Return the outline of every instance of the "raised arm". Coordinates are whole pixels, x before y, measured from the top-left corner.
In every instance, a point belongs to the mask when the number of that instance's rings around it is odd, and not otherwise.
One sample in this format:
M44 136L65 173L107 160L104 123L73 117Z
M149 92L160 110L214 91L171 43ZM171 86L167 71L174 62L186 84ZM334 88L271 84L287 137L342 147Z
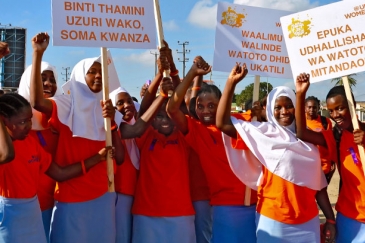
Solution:
M163 39L164 47L160 48L160 55L162 55L166 56L170 66L170 75L175 88L179 85L180 81L179 72L177 69L173 59L172 51L169 47L168 43L164 40Z
M7 131L2 119L0 119L0 145L1 143L0 150L0 164L2 164L10 162L14 159L15 155L14 149L13 145L12 140Z
M305 111L305 101L306 93L310 85L310 78L309 74L303 73L298 75L296 81L296 105L295 109L296 131L297 138L298 138L304 141L325 147L327 147L327 144L323 134L322 133L313 131L307 128L306 122Z
M167 107L167 111L172 120L173 120L180 131L184 134L188 134L188 126L186 118L184 114L180 109L180 106L184 99L185 94L194 78L198 75L205 75L211 71L211 66L205 62L202 57L199 56L194 59L194 63L185 77L182 82L178 85L168 103Z
M50 37L47 33L39 33L32 38L33 57L32 58L32 68L30 84L30 102L32 107L40 112L44 113L48 118L51 116L53 108L52 102L44 97L43 92L43 86L41 74L41 63L43 55L48 46Z
M245 64L243 66L235 65L232 70L228 78L221 98L218 105L216 117L216 126L224 133L231 137L236 138L237 136L237 132L231 121L230 117L231 113L231 103L234 93L235 88L238 82L239 82L247 75L248 71Z
M120 126L120 133L122 138L125 139L140 137L146 130L151 123L156 114L160 109L161 107L168 97L168 91L173 89L173 84L171 79L169 78L164 78L161 82L160 89L160 95L156 98L155 99L152 104L148 109L142 116L138 118L135 124L131 125L124 123L123 122Z
M5 42L0 42L0 59L9 54L10 54L10 50L7 43Z

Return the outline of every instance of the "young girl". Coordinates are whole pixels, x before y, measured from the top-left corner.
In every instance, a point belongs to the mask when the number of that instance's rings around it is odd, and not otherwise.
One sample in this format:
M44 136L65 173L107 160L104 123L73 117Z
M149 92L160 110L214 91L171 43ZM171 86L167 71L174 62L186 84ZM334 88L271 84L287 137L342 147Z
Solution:
M78 162L68 166L61 167L51 161L51 156L43 150L43 149L35 139L28 135L32 126L31 120L32 116L32 110L28 101L20 95L13 93L9 93L0 97L0 113L2 121L5 125L8 133L12 140L15 152L15 158L7 163L1 160L0 171L0 187L1 199L0 216L1 220L0 233L0 241L9 243L18 242L42 243L46 242L39 205L36 194L38 187L39 174L45 173L49 176L58 181L64 181L81 176L83 173L83 165L87 171L104 160L108 149L103 148L95 154L85 159L83 164ZM7 140L6 134L1 132L1 141Z
M54 203L54 195L56 182L46 175L41 173L39 181L39 187L37 194L42 214L42 218L47 239L48 241L51 220ZM29 135L34 137L48 153L50 153L53 159L56 152L59 134L46 124L42 124L42 115L43 114L32 108L33 117L32 118L32 129L29 134ZM62 95L61 89L58 89L57 84L57 71L55 67L46 62L41 62L41 74L43 85L44 98L50 98L54 96ZM30 101L30 84L32 65L30 65L23 74L19 86L18 93L29 101Z
M133 219L131 211L134 198L136 184L139 166L140 154L134 138L122 140L125 146L125 159L123 164L117 167L115 178L115 191L117 192L116 215L116 243L132 243L132 231ZM137 113L131 96L124 88L119 87L110 94L110 98L112 99L113 105L123 116L122 124L124 123L132 125L135 123L135 114Z
M195 58L194 63L182 82L176 89L168 104L168 113L175 123L178 129L185 135L185 139L190 146L196 151L200 158L200 162L205 173L210 191L210 204L212 205L213 213L212 238L211 242L215 243L226 242L256 242L255 227L255 204L257 200L255 193L252 193L251 200L251 206L244 206L245 190L246 186L234 175L229 165L224 149L221 133L215 125L216 113L218 104L221 94L218 88L213 85L206 85L200 88L194 86L193 89L199 89L196 99L195 111L199 120L186 117L180 108L186 92L194 78L199 75L204 75L210 72L211 68L201 57Z
M286 87L277 87L270 92L267 99L266 114L268 122L254 122L250 123L230 117L229 109L236 84L246 76L247 70L245 66L236 65L232 70L225 87L222 98L219 104L217 114L217 126L226 134L233 138L238 138L238 142L232 141L235 150L231 147L230 142L226 140L226 150L232 164L237 163L241 164L240 170L236 171L236 174L241 174L240 179L251 176L254 182L258 184L258 202L256 210L257 242L305 242L311 243L320 241L318 211L315 199L318 191L327 185L321 168L318 150L315 146L307 144L296 138L295 131L294 110L295 96L293 91ZM333 214L328 198L317 198L318 202L322 208L326 208L325 214L328 219L333 220ZM257 158L256 165L248 162L255 162L255 160L243 160L250 152ZM334 227L330 234L334 237ZM247 148L252 151L247 153ZM233 169L238 167L232 165Z
M365 180L364 173L361 163L365 162L360 160L358 145L364 145L364 137L365 125L361 122L359 122L360 129L354 129L351 121L351 117L345 91L343 86L336 86L331 89L327 95L326 100L328 110L332 119L336 122L336 126L341 132L341 137L338 147L332 130L326 130L321 133L316 133L306 128L304 110L302 107L304 103L304 98L310 84L309 79L309 74L302 73L298 76L296 81L297 97L297 106L301 107L295 111L298 118L297 131L299 137L304 140L312 143L327 147L333 161L337 161L337 165L342 184L336 206L337 214L336 223L337 228L336 243L361 242L365 242L365 200L363 199L365 195ZM337 158L339 152L339 161Z
M74 67L70 79L66 84L71 93L50 99L45 99L43 95L43 86L40 76L40 66L43 54L49 44L49 37L47 33L39 33L32 39L33 53L32 73L30 89L30 97L33 107L42 113L49 123L60 135L55 161L60 166L83 162L91 155L95 153L101 146L105 146L105 134L103 117L110 117L113 124L115 111L110 100L102 102L102 72L99 58L90 58L82 60ZM58 189L55 194L56 203L51 226L51 242L115 242L115 193L108 193L108 179L106 171L106 162L98 164L90 170L84 170L84 176L58 183ZM122 164L124 157L124 149L115 125L112 125L112 142L117 152L115 157L117 164ZM111 90L119 86L113 78L109 83Z

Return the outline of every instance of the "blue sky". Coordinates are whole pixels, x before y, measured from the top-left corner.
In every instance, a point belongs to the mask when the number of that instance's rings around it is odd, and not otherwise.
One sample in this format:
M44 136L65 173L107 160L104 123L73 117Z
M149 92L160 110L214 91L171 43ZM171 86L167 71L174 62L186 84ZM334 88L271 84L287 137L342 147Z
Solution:
M186 70L189 69L195 56L202 55L209 63L213 63L216 11L217 1L211 0L160 0L161 12L163 22L165 38L173 51L175 62L182 77L182 62L177 61L182 59L182 54L178 54L176 50L182 51L182 45L177 44L188 40L186 48L191 51L185 56L190 59L186 64ZM27 29L26 66L31 64L32 49L30 40L36 33L44 31L52 34L51 0L39 0L35 1L23 0L1 0L1 7L2 11L0 18L1 25L8 24ZM155 67L154 61L155 57L152 53L158 50L117 49L113 48L111 51L122 86L139 99L139 90L145 81L153 78ZM59 86L64 83L64 68L68 67L72 68L81 59L100 55L100 48L64 47L50 45L44 56L44 60L49 62L57 68L59 77ZM288 10L296 12L339 1L337 0L320 0L316 1L310 0L231 0L226 2L246 5L276 9ZM324 100L329 88L334 85L329 81L312 84L307 95L314 95ZM205 77L205 79L212 79L219 88L223 90L228 73L220 72L215 72L213 66L213 72ZM354 92L356 100L365 100L365 83L361 81L365 75L357 75L358 84ZM284 85L294 88L294 82L290 79L282 79L268 78L269 82L274 86ZM247 85L253 82L254 77L250 75L237 86L236 93L240 92ZM266 82L267 78L262 77L261 81Z

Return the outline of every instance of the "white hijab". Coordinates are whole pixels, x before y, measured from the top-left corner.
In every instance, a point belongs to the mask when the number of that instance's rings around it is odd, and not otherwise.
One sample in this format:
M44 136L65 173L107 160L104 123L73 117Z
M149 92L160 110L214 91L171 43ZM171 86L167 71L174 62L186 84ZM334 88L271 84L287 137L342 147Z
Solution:
M327 185L321 166L319 153L317 147L309 143L304 142L296 138L295 131L295 120L289 127L283 127L278 123L273 115L275 102L278 97L285 96L290 98L295 106L296 99L294 93L291 89L281 86L274 89L269 93L266 111L268 122L247 122L231 117L232 122L240 136L256 159L252 159L252 155L248 151L236 150L231 147L231 141L228 136L223 135L227 155L232 168L237 176L247 185L251 187L254 184L259 185L261 172L260 163L264 166L272 173L294 184L316 190L320 190ZM251 167L252 171L247 170Z
M102 90L98 93L93 93L86 84L85 77L87 72L94 62L101 62L101 57L96 57L94 58L90 58L84 59L77 63L73 69L69 81L62 86L65 95L59 97L55 97L54 99L57 105L58 117L61 123L62 123L69 127L72 132L74 137L83 137L92 140L105 141L104 119L102 115L102 109L99 101L103 99ZM108 50L108 61L109 85L110 91L120 86L118 77L111 57Z
M30 101L30 84L32 65L31 65L26 68L26 69L23 74L19 85L18 92L22 96L29 101ZM43 130L47 129L47 127L43 127L42 122L42 113L32 108L33 117L32 118L32 130ZM52 71L55 78L56 82L58 81L58 77L56 68L47 62L42 61L41 64L41 74L45 71ZM54 97L58 96L63 94L62 93L61 88L58 86L56 91Z
M126 148L132 163L134 167L138 170L139 170L140 162L140 155L139 150L136 144L135 139L125 139ZM110 97L113 103L113 106L116 106L116 102L117 102L116 98L119 93L127 93L129 94L127 90L121 87L119 87L110 93ZM136 122L134 117L128 122L126 122L126 121L122 119L119 121L116 120L116 121L118 125L122 122L132 125Z

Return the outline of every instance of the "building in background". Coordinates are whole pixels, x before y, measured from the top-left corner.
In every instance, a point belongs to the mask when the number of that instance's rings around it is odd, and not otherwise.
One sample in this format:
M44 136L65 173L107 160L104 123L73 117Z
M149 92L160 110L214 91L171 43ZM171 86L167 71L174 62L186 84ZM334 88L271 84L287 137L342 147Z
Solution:
M26 61L26 29L17 27L11 27L11 25L0 25L0 41L8 43L11 53L0 60L0 89L10 89L14 91L18 89L21 77L25 69Z

